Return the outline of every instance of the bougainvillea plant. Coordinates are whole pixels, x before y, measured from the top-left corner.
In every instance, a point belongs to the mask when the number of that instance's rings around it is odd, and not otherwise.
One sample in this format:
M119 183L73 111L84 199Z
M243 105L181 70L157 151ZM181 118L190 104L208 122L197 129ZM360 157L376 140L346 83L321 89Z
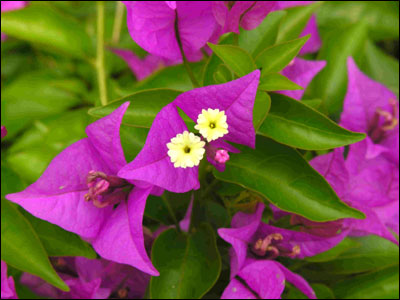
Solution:
M399 65L398 60L399 2L232 1L1 1L1 299L112 299L116 298L139 299L268 299L399 298L398 274L399 248Z

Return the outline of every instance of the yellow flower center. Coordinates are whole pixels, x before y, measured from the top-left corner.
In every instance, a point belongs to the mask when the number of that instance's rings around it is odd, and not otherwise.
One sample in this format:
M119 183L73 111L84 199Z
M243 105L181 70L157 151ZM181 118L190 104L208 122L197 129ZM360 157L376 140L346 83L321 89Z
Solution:
M169 148L168 155L175 168L182 168L198 166L205 152L204 145L205 147L205 142L201 141L200 137L188 132L189 131L185 131L181 134L177 134L177 136L171 139L170 143L167 144L168 150Z
M198 115L197 123L195 129L199 130L200 134L209 142L217 139L223 136L228 133L227 117L224 111L220 111L219 109L209 109L207 110L203 109L201 114Z

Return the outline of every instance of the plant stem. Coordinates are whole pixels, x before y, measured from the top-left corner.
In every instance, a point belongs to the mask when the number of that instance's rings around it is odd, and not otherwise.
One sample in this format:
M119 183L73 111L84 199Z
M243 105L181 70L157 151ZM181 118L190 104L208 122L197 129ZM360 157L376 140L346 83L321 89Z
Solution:
M233 45L238 46L239 44L239 35L235 33L233 33Z
M180 227L175 214L166 196L165 197L165 193L163 193L161 197L164 203L167 208L172 219L178 231L181 231Z
M103 106L107 104L107 97L106 78L105 74L104 55L104 1L97 1L97 48L96 67L97 71L100 99L101 103Z
M188 61L185 55L180 37L178 25L178 19L177 10L175 10L175 32L181 55L182 55L183 63L185 67L187 73L191 81L194 88L200 87L200 86L193 73L191 69Z
M116 1L116 8L114 20L112 38L112 43L113 45L117 45L119 41L120 37L121 30L122 26L123 15L124 11L124 6L122 2L120 1Z

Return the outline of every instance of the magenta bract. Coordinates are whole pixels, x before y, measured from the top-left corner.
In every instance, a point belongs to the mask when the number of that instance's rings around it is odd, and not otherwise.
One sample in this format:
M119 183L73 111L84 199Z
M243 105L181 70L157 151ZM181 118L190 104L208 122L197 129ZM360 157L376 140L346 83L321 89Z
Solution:
M131 184L116 176L119 170L126 164L120 140L119 131L123 116L130 103L125 103L111 114L88 126L86 130L88 137L73 144L56 156L39 179L23 191L18 193L6 195L6 198L18 204L35 216L50 222L79 235L93 244L96 251L104 258L121 263L129 264L143 271L153 275L158 275L147 255L144 244L142 221L145 204L148 194L153 190L152 186L135 187L129 192L128 188ZM118 208L112 208L118 203Z

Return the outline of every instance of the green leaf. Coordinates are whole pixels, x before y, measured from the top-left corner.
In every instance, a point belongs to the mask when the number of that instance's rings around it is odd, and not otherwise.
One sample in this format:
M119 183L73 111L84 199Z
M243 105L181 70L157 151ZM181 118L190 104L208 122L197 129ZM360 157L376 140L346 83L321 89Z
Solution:
M214 52L212 54L207 61L204 67L202 78L203 85L201 86L206 86L216 84L214 80L214 75L220 65L224 63L223 62ZM223 36L220 40L219 45L230 44L234 43L233 42L233 34L231 33Z
M89 122L89 117L86 109L80 109L53 116L40 121L33 122L32 127L23 133L9 149L6 156L6 160L10 167L14 170L24 179L29 183L37 180L53 158L68 146L80 139L87 137L84 131Z
M225 83L234 79L232 75L232 73L224 64L220 64L222 65L219 65L213 75L214 81L216 84L220 84Z
M47 51L51 51L73 57L86 58L94 55L94 48L91 40L87 34L84 27L72 18L61 13L47 5L31 2L31 4L26 8L5 13L2 13L1 20L1 31L7 34L32 43Z
M365 20L368 25L369 36L376 40L399 39L399 6L397 1L325 1L317 13L319 27L324 30L342 27L357 23L363 20Z
M75 78L60 78L48 72L33 72L31 73L26 73L14 81L2 90L1 97L1 115L2 125L7 126L8 134L6 139L13 136L35 119L39 119L62 112L69 108L81 103L79 95L86 92L86 87L82 81Z
M279 33L277 39L278 42L286 41L297 38L303 31L307 24L310 18L313 13L322 3L315 3L311 5L306 5L293 7L286 9L287 14L283 20L279 29Z
M59 227L55 225L50 223L34 217L28 213L24 211L23 213L26 218L31 224L36 232L42 243L46 251L49 256L83 256L91 259L96 258L96 254L92 248L88 243L84 241L77 235L70 232L66 231Z
M360 22L356 24L348 27L335 30L325 37L318 56L318 60L326 60L328 65L319 73L316 76L308 88L313 92L310 98L317 98L322 99L325 109L330 113L337 113L341 111L345 94L347 89L347 57L352 56L358 61L366 40L367 34L367 26L365 22Z
M149 129L145 128L133 127L125 125L121 125L120 129L120 133L121 143L124 153L127 162L131 162L142 149L145 143L148 133Z
M165 204L162 198L150 195L147 200L145 210L145 216L152 219L165 225L168 225L173 224L173 220L170 219L170 217L168 209Z
M152 277L150 283L150 298L155 299L192 299L201 298L206 292L210 290L217 280L219 276L221 268L221 259L216 244L216 240L215 233L209 224L203 224L188 236L184 233L179 233L174 229L170 229L162 233L156 240L153 245L152 252L152 261L155 267L160 273L160 277Z
M378 236L372 235L360 238L353 238L361 245L360 247L352 248L341 254L334 260L326 262L312 264L312 269L321 272L329 272L332 274L349 274L365 272L394 265L399 263L399 248L391 242Z
M331 289L327 286L326 285L317 283L318 284L310 284L313 289L317 297L317 299L335 299L334 295ZM284 299L310 299L295 287L291 285L289 291L285 297L284 295Z
M303 88L286 77L278 73L271 73L263 74L264 72L263 71L260 79L260 83L258 87L260 90L269 91L294 90L302 90Z
M207 42L208 45L213 51L234 73L240 77L245 76L257 68L252 58L249 53L245 50L237 46L229 45L215 45Z
M108 115L125 102L130 101L131 103L126 112L123 119L122 124L129 126L143 128L150 128L153 121L158 112L165 106L172 102L176 97L183 92L170 89L153 89L138 92L107 104L106 106L97 107L90 109L88 113L96 118L100 118Z
M376 272L355 276L339 282L333 286L334 293L337 299L399 299L399 266L397 265Z
M259 193L280 209L301 215L311 220L320 222L333 220L350 217L353 218L364 218L363 214L341 202L324 178L309 165L298 152L293 149L277 143L264 137L258 137L255 150L250 149L242 146L236 146L242 152L238 154L232 154L231 158L227 163L225 172L214 172L214 176L218 179L238 184L246 188Z
M244 49L248 51L253 57L257 56L260 52L266 48L275 44L278 35L278 31L282 20L286 15L286 11L280 10L282 11L275 11L268 14L267 16L259 26L252 30L248 30L240 29L239 40L239 46Z
M268 93L258 90L256 96L253 111L253 124L256 131L258 130L264 121L270 109L271 103L271 99Z
M348 250L352 248L357 248L361 246L360 243L353 239L349 238L346 238L343 240L338 244L334 247L329 250L319 254L311 257L307 257L306 260L310 262L322 262L331 261L338 257L339 255Z
M382 83L391 90L399 96L399 61L393 57L389 56L377 47L372 41L368 40L365 45L364 52L364 63L360 66L363 71L372 78Z
M130 89L128 94L139 91L159 88L180 90L185 91L193 89L192 83L182 63L181 65L172 66L161 69L145 79L139 82ZM204 64L202 61L197 63L190 63L193 72L197 80L200 81L199 77L204 66Z
M349 131L341 127L322 114L299 101L280 94L273 94L271 98L271 107L269 113L257 133L273 139L281 143L294 147L307 150L319 150L330 149L339 147L357 142L365 138L365 134Z
M1 259L13 267L40 277L55 286L65 291L69 291L68 287L57 274L48 260L47 254L36 233L29 222L24 217L10 202L2 198L1 201Z
M281 71L284 67L288 65L293 58L297 55L300 50L307 41L311 35L307 35L307 36L282 43L267 48L257 55L255 59L257 66L262 68L262 71L266 73L273 72L277 72Z

